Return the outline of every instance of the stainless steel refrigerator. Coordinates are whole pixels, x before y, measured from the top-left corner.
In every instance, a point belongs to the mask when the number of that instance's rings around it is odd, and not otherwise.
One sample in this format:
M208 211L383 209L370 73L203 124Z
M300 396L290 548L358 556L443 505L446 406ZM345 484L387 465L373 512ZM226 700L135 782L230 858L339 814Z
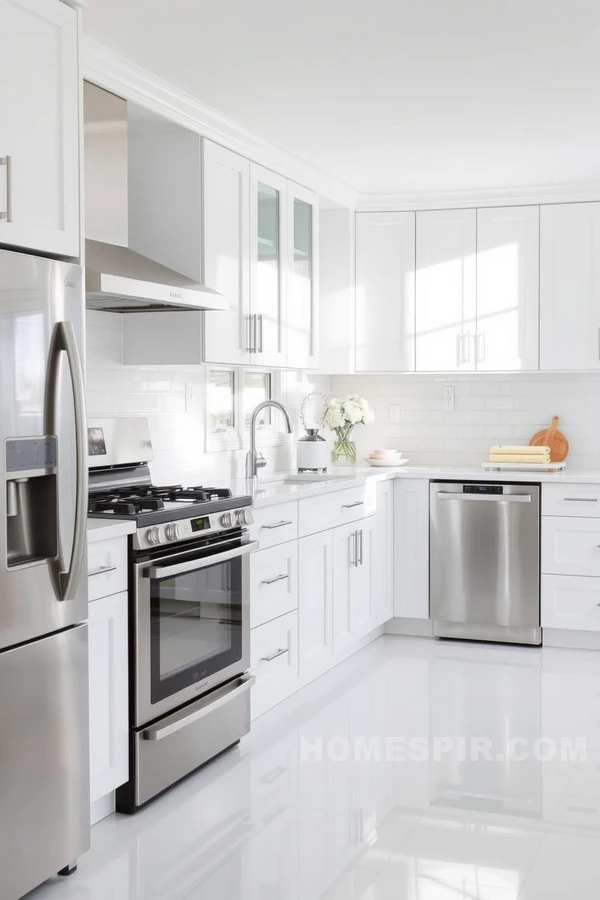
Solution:
M0 250L0 879L2 900L15 900L60 870L68 871L79 855L89 847L89 780L86 518L87 504L87 456L82 358L83 350L84 307L82 269L71 264Z

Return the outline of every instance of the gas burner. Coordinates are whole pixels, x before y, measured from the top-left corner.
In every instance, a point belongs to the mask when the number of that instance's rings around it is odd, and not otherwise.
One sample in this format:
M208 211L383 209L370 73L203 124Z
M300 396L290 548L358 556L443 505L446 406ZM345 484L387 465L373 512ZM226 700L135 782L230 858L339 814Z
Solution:
M161 499L149 497L141 497L131 490L127 491L114 491L115 496L97 495L90 495L88 506L88 513L111 513L115 515L122 515L133 516L143 512L160 510L164 508L164 503Z
M177 501L179 500L201 502L207 502L212 500L227 499L232 498L232 492L228 489L199 486L184 488L178 487L174 489L169 488L165 489L161 488L155 489L161 492L166 491L165 497L170 500Z

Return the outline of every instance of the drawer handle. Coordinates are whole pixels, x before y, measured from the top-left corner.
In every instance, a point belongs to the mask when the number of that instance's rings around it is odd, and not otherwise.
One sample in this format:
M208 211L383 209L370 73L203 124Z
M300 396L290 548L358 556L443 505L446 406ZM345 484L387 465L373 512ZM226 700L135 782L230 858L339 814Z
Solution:
M285 648L279 649L271 654L263 657L261 657L261 661L270 662L276 659L289 652L289 648Z
M260 585L271 585L278 582L289 579L289 574L282 574L270 579L261 580Z
M92 577L98 575L105 574L109 572L116 571L118 566L101 566L88 572L88 577Z
M565 497L564 500L566 502L598 502L598 498L580 497Z
M294 523L291 521L284 520L270 524L266 524L261 527L269 530L291 525Z
M568 811L573 812L591 814L596 814L599 810L596 808L586 807L574 805L568 805L564 808Z
M343 504L341 508L344 509L350 509L364 505L364 501L358 501L348 504Z

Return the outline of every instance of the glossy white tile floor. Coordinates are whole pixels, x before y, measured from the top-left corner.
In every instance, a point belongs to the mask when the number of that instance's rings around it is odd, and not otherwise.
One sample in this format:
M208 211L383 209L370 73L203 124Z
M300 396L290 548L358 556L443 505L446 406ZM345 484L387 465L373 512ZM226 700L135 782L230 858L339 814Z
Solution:
M134 817L113 816L93 828L92 850L80 860L79 871L69 879L55 879L31 894L29 900L360 900L597 900L600 895L600 653L448 643L388 636L379 640L254 723L253 732L240 745ZM462 762L456 753L445 752L440 761L376 762L302 761L302 738L389 736L435 738L490 737L499 753L511 738L586 738L588 747L587 761Z

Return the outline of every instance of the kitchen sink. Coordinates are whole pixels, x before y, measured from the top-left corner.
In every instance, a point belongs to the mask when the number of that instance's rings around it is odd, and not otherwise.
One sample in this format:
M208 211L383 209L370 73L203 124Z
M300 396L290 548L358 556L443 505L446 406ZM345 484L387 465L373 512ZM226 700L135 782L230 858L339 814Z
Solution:
M260 483L279 483L296 485L326 482L341 482L354 480L352 475L336 475L325 473L298 473L294 474L279 476L274 476L270 478L261 478Z

